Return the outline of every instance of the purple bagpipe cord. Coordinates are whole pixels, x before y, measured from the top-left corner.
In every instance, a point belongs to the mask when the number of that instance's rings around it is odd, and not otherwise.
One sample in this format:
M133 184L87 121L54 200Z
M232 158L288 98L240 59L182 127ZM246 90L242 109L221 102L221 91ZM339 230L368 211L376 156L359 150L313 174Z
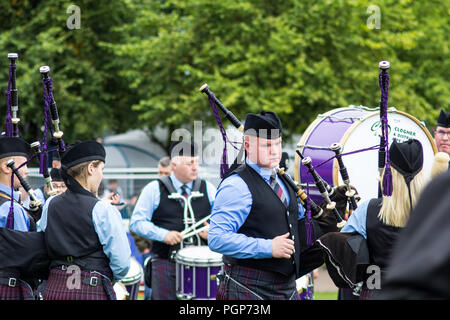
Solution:
M385 72L382 70L379 74L379 82L381 93L380 113L380 117L382 132L382 138L385 142L385 155L386 159L385 164L385 170L382 183L383 195L386 196L391 196L392 194L393 183L392 180L392 173L390 165L389 148L388 134L389 134L387 110L388 100L389 75L387 71Z
M14 229L14 197L13 199L14 195L13 193L14 191L14 174L12 171L11 178L11 202L9 211L6 222L6 228L10 229Z
M307 182L307 194L308 200L306 200L306 205L307 203L306 210L305 219L306 238L306 242L307 246L311 246L314 244L315 240L315 234L314 227L311 215L309 195L309 185Z

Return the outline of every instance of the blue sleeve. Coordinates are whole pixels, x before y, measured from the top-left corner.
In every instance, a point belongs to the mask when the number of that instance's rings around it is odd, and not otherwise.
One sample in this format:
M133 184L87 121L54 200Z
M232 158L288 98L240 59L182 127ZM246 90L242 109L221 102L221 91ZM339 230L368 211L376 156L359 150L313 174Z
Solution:
M306 212L304 207L300 202L299 198L297 197L298 206L299 212L298 220L300 220L304 218L305 218L305 212Z
M207 181L206 182L206 186L208 198L211 206L211 209L214 205L215 196L217 191L216 187L211 183Z
M48 198L43 207L41 216L40 220L37 221L37 231L40 232L44 232L46 228L47 224L48 207L52 199L58 195L54 195L49 198Z
M169 231L167 229L156 226L151 220L154 212L160 204L160 198L159 181L151 181L142 191L137 202L130 221L130 230L138 235L148 239L163 242L164 238Z
M30 224L30 220L28 215L22 207L18 204L14 202L13 206L14 218L14 230L23 231L29 231ZM4 228L6 226L7 218L9 213L11 201L7 201L0 206L0 227Z
M252 207L252 197L248 187L242 179L236 175L232 175L222 182L217 192L212 213L208 235L208 244L211 250L240 259L253 258L272 258L272 240L259 238L248 237L245 235L237 233L238 229L243 225Z
M46 201L43 192L40 188L36 189L35 188L34 192L37 199L37 200L41 200L42 201L42 205L44 205Z
M104 201L98 201L93 209L92 216L95 230L103 247L103 251L110 261L110 267L113 273L115 279L119 280L127 274L130 265L131 251L127 235L121 217L120 212L110 204Z
M367 240L366 227L367 211L370 200L367 200L358 205L358 207L350 216L346 224L341 230L341 232L351 233L352 232L357 232L362 235Z

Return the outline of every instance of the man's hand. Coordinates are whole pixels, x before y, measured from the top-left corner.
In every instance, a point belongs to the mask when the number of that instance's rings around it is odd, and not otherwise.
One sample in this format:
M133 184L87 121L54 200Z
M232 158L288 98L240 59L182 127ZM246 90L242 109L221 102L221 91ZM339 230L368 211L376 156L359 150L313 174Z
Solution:
M169 245L174 245L179 243L183 240L183 236L180 232L176 231L169 231L165 237L163 242Z
M286 234L279 236L275 237L272 241L272 256L275 258L284 258L289 259L294 252L294 241L288 238L290 233L286 233Z
M199 235L202 239L207 240L208 240L208 232L209 228L205 229L204 231L200 232L199 231ZM209 225L206 221L202 224L205 226L209 226Z

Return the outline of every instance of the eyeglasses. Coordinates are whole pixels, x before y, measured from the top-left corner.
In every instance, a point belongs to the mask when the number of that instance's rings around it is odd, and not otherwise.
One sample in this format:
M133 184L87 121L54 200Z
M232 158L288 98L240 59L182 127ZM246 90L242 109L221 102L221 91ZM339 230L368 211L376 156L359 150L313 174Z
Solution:
M435 133L436 134L441 137L444 137L442 136L447 135L448 138L450 138L450 131L448 131L436 130Z

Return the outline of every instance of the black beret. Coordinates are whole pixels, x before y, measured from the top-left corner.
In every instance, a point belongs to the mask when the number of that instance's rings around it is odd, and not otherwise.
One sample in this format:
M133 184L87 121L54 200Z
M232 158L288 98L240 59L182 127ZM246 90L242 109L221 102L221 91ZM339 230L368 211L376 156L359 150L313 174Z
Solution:
M61 174L61 169L57 168L52 168L50 172L50 174L52 181L64 181Z
M414 139L409 140L399 144L395 139L389 149L390 163L395 169L401 173L405 180L407 184L419 173L423 166L423 149L421 144L418 140Z
M102 144L92 140L77 143L68 147L66 151L61 158L61 164L63 169L66 170L74 166L84 162L98 160L105 162L106 154L105 150Z
M172 144L170 148L170 157L172 158L178 156L185 156L194 157L198 155L198 149L196 143L192 141L188 141L182 140L172 143Z
M0 158L4 158L12 156L23 156L29 158L30 149L30 145L26 141L21 138L17 137L13 137L1 136L0 139Z
M444 128L449 128L450 126L450 113L443 110L442 109L438 118L437 125L437 126L446 127Z
M255 136L266 139L278 139L281 135L282 127L281 122L275 112L267 111L261 111L260 114L252 114L254 113L247 114L245 121L244 132L247 135Z

